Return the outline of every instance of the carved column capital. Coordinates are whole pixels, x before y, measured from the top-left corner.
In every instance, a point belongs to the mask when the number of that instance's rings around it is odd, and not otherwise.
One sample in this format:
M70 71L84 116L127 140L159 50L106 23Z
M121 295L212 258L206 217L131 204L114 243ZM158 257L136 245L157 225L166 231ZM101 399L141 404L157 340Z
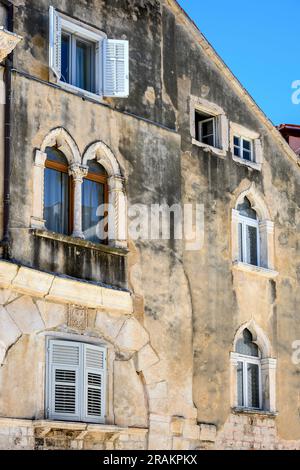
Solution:
M74 163L70 165L69 170L69 174L73 179L76 182L82 183L84 177L87 176L88 172L88 167L77 163Z

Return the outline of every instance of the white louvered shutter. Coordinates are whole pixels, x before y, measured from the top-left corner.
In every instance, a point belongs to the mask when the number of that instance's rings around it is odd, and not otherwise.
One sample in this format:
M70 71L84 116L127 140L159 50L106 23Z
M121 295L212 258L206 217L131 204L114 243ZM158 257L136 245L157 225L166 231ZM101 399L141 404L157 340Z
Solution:
M84 345L84 373L85 377L84 384L84 404L83 417L84 421L91 422L104 423L105 419L105 388L106 350L103 348L91 345Z
M49 11L49 65L54 74L55 74L59 80L61 77L61 19L60 17L52 6L50 6Z
M129 48L128 41L122 40L117 40L105 39L103 42L103 95L107 97L127 97L129 94Z
M52 340L49 344L49 374L48 378L49 382L49 412L48 414L50 419L75 420L80 420L80 409L79 405L81 349L80 344L66 341Z

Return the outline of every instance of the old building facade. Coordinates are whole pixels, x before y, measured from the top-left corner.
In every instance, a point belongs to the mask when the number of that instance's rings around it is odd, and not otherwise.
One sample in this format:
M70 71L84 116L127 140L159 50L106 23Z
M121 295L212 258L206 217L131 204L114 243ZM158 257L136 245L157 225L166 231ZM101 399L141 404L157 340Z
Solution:
M0 448L18 449L300 449L300 395L298 350L300 337L298 314L300 260L299 237L300 210L299 205L300 176L297 156L174 0L97 0L72 2L65 0L16 0L2 3L0 48L3 60L13 50L1 67L1 188L0 333ZM157 218L136 227L141 237L133 237L134 212L159 206L202 207L200 244L177 237L153 237L153 227L157 228ZM107 203L102 214L97 208Z

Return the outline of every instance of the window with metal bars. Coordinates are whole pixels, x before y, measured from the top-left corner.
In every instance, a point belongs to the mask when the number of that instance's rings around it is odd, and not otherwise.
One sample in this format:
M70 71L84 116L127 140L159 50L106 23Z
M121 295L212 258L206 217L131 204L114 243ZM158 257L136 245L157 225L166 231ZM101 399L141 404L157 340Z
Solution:
M48 345L47 376L47 389L48 393L47 400L48 418L53 419L61 420L103 423L105 419L105 396L106 368L106 349L101 347L89 344L59 340L49 340Z

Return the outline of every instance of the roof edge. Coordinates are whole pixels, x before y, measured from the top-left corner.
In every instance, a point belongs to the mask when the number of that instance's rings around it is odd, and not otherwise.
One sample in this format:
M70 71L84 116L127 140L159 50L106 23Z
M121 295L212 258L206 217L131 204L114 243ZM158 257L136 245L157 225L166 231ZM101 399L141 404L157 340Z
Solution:
M229 79L236 91L240 96L253 110L256 115L263 123L267 129L272 135L283 150L291 160L299 166L300 166L300 159L296 153L292 149L272 122L259 106L239 80L230 69L216 51L200 30L196 24L179 4L177 0L164 0L162 1L175 11L177 18L179 18L186 27L191 28L193 34L196 41L221 72Z

